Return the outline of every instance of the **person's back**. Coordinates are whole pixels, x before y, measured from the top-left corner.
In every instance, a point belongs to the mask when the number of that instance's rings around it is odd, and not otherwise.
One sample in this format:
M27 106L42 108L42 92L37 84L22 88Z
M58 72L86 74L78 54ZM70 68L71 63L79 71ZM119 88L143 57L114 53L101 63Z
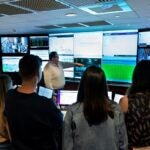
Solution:
M119 150L117 149L127 150L127 138L126 131L123 114L120 109L119 105L109 102L106 88L106 84L105 77L103 72L100 68L94 67L89 67L82 76L79 88L77 103L69 107L66 114L64 119L63 138L63 150L100 150L98 149L105 150Z
M55 105L53 101L44 97L40 96L35 93L28 93L30 94L22 93L18 92L17 89L15 89L9 91L6 98L6 113L8 120L11 135L12 139L12 145L15 149L22 150L33 149L38 150L36 149L48 150L52 150L50 149L57 150L56 143L55 139L56 140L54 136L56 131L57 132L60 128L61 131L62 121L62 115Z
M150 108L149 99L146 94L139 93L128 97L128 110L125 114L125 120L127 128L128 133L129 145L131 147L139 147L150 146Z
M38 56L30 55L26 55L20 60L19 65L19 72L21 76L22 80L22 84L21 86L16 88L16 89L9 90L6 96L6 102L5 113L8 120L8 123L12 140L12 145L13 149L18 150L28 150L32 149L33 150L58 150L57 139L57 135L59 131L62 127L62 115L60 111L55 105L52 99L49 99L45 97L41 96L39 96L36 92L36 87L41 78L41 60Z
M150 65L150 61L145 60L141 60L136 66L133 73L132 79L132 83L130 87L127 92L127 96L123 97L120 101L120 105L125 114L125 120L127 128L128 137L129 145L129 149L136 148L145 147L150 146L150 69L149 71Z
M123 150L127 149L127 142L126 131L125 129L123 117L121 111L117 108L118 106L115 107L115 118L113 119L110 117L104 122L98 125L92 125L90 126L85 119L84 115L83 114L83 104L75 104L69 108L65 117L64 133L63 150L100 150L98 149L105 150L116 150L120 149L118 147L122 148ZM120 134L120 140L125 139L126 141L122 141L122 143L119 143L119 133L118 135L115 133L119 132L119 127L123 133ZM72 132L72 136L70 139L70 132ZM71 127L69 127L70 125L70 118L71 120ZM121 118L123 120L118 120ZM124 138L122 137L121 136L124 136Z

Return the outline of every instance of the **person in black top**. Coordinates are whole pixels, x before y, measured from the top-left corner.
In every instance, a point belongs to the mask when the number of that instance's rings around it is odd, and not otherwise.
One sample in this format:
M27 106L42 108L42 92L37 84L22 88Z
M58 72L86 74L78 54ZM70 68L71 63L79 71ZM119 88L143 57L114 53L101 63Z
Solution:
M120 101L120 105L122 110L125 114L125 121L127 129L128 139L129 150L131 150L135 148L140 149L140 148L146 150L146 149L150 149L150 68L150 61L148 60L143 60L139 62L138 62L134 69L132 77L132 83L130 87L128 88L126 96L122 97Z
M60 110L56 106L53 100L42 96L39 96L36 92L37 85L41 78L42 73L41 68L42 60L38 56L32 55L26 55L19 61L19 73L22 79L22 85L15 89L9 90L6 96L5 113L7 118L12 141L12 146L14 150L58 150L59 146L57 140L58 133L61 131L62 127L63 120L63 116Z

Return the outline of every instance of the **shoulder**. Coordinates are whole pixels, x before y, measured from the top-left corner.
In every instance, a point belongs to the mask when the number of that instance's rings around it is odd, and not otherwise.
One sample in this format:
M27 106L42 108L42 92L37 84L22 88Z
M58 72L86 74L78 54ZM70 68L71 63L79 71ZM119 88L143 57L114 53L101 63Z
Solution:
M9 96L11 96L15 95L16 91L16 89L11 89L7 91L6 98Z
M35 99L37 99L42 103L48 103L52 105L54 105L54 102L52 98L48 98L44 96L41 96L37 94L36 95Z
M124 116L124 114L119 104L115 102L111 101L110 103L114 111L114 117L115 119L119 119L120 117Z
M79 114L83 111L83 107L82 103L76 103L72 105L67 108L67 116L72 116L78 114Z
M121 109L123 112L127 112L128 108L128 98L129 97L125 96L121 98L119 102L119 104L121 108Z
M50 70L52 71L55 70L56 66L50 62L48 62L44 67L43 71L45 76L45 73L51 73Z
M135 113L137 112L141 114L142 113L146 114L144 113L147 111L149 112L150 111L149 106L150 102L149 101L149 95L148 95L141 93L136 93L136 94L130 97L129 96L128 106L128 110L129 112L133 112Z
M44 96L42 96L36 95L36 96L33 103L38 107L41 108L43 108L43 110L51 112L61 112L59 108L58 108L56 104L52 98L48 98Z
M67 109L70 110L73 112L80 111L82 108L83 104L81 103L76 103L72 105Z
M44 69L48 69L50 67L55 66L49 61L44 67Z

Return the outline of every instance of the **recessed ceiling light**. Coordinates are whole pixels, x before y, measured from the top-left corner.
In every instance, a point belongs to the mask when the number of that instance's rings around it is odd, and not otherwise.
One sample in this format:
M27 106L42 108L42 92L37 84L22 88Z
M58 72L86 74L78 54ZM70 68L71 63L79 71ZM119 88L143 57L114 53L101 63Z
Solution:
M66 14L65 15L65 16L69 17L73 17L78 15L75 13L68 13Z
M121 16L117 15L114 17L118 18Z

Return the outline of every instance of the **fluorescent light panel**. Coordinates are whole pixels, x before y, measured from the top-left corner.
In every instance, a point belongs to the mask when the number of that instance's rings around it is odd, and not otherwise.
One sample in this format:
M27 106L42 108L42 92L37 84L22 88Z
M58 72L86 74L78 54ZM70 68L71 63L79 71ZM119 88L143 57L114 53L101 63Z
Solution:
M122 1L120 2L115 2L107 3L99 4L88 6L79 7L79 9L80 9L94 15L105 14L116 13L121 12L125 12L132 11L132 9L128 6L126 2ZM120 9L116 9L116 11L108 11L107 13L107 9L109 9L115 5L118 5L116 6L120 7ZM94 11L94 9L95 9L98 8L102 10L100 13Z

